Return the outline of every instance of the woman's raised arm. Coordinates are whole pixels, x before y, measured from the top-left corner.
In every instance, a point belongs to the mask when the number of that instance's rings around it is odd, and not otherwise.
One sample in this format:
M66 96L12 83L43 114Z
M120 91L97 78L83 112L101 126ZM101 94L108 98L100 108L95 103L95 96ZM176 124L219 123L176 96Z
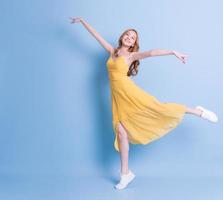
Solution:
M84 20L81 18L70 18L71 22L72 23L76 23L81 22L84 26L96 39L109 53L113 53L114 49L113 46L106 41L93 27Z
M176 51L161 49L154 49L150 50L142 52L133 52L132 55L132 61L137 60L143 59L147 57L157 56L170 55L174 55L184 63L186 63L186 60L188 56L184 54L180 53Z

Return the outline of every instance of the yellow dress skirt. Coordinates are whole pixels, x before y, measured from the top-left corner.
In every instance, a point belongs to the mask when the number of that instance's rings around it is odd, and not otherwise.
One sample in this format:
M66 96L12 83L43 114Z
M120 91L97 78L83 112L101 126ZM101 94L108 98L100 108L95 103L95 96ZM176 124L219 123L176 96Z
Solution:
M120 56L114 60L111 56L110 56L106 63L109 77L111 93L112 111L112 122L115 135L114 147L119 153L119 148L117 135L118 131L118 125L120 121L127 130L129 142L133 144L147 144L163 136L169 132L177 126L181 121L186 111L186 106L182 104L172 103L164 103L160 102L153 96L149 94L136 85L127 74L129 67L126 62L124 56Z

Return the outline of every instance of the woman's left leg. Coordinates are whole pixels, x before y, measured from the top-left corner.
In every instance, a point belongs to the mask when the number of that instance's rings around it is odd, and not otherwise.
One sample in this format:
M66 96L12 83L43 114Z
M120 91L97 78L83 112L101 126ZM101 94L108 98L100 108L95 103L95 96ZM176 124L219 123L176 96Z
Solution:
M187 107L186 113L195 115L200 117L202 113L202 110L195 108L191 108Z
M210 121L215 123L218 122L218 118L216 114L213 112L209 110L204 108L201 106L195 106L197 107L193 108L186 107L186 113L193 114L204 119L206 119Z

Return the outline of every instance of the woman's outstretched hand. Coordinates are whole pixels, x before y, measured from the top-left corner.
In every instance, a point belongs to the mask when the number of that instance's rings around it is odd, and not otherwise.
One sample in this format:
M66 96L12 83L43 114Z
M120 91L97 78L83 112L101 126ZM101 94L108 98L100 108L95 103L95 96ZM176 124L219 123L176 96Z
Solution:
M83 21L81 20L83 19L79 17L75 18L70 17L69 19L71 20L70 23L73 23L71 24L76 23Z
M187 60L188 56L189 55L184 54L174 51L173 50L174 55L179 59L185 64Z

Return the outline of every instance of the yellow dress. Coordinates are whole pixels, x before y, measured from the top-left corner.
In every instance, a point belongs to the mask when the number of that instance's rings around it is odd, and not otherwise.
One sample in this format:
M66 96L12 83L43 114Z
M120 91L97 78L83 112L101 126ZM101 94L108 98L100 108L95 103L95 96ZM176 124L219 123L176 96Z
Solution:
M110 54L110 56L106 63L109 77L110 85L111 96L112 110L112 122L115 135L114 145L115 149L119 152L119 148L117 135L118 131L118 125L120 121L128 131L128 138L130 143L135 144L147 144L163 136L169 132L177 126L181 121L186 111L186 106L182 104L172 103L164 103L160 102L153 96L143 90L134 83L134 82L127 74L129 67L127 64L124 56L120 56L114 60Z

